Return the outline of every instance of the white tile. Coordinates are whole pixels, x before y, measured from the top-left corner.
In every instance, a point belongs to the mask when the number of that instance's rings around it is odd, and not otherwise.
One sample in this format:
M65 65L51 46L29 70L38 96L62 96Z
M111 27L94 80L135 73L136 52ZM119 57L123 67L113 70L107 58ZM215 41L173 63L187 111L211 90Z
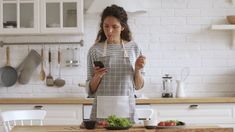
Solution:
M190 97L231 96L235 96L235 58L235 52L231 49L232 37L231 31L219 31L211 30L211 24L227 24L226 15L234 15L235 10L230 0L145 0L140 3L147 9L147 13L133 15L129 15L129 25L134 39L142 49L147 59L145 81L144 89L138 91L148 97L161 97L162 83L162 76L167 73L171 74L174 79L180 79L180 70L187 65L190 69L190 74L187 80L186 94ZM84 36L74 35L41 35L29 36L25 35L15 36L0 36L0 41L11 42L24 42L28 43L36 41L40 42L49 41L47 42L63 41L69 42L78 41L82 38L84 39L84 47L80 48L79 54L81 65L73 68L65 66L65 61L67 57L66 48L75 46L73 45L61 45L62 55L61 73L66 82L65 86L60 88L54 87L47 87L45 82L39 80L40 66L35 70L28 84L23 85L18 83L16 85L7 88L3 87L0 90L0 98L15 97L83 97L87 95L84 89L78 86L78 83L84 83L86 79L86 58L88 50L94 43L99 29L100 15L86 14L84 16L85 32ZM11 50L11 62L12 66L17 67L28 54L28 49L34 49L40 53L41 45L30 46L26 45L20 46L10 46ZM54 78L58 78L57 53L58 45L45 45L45 51L44 66L47 76L49 67L48 60L48 49L52 48L52 74ZM5 52L5 45L2 49L0 46L0 67L6 65Z

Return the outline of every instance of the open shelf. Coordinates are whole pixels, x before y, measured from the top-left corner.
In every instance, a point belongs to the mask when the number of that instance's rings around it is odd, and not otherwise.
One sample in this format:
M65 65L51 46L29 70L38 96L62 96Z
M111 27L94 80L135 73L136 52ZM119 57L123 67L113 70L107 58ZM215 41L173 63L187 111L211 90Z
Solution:
M227 24L223 24L225 25L212 25L211 29L214 30L231 30L232 32L232 48L235 49L235 25ZM235 4L235 0L234 0L234 4Z
M228 25L224 24L226 25L212 25L212 29L215 30L235 30L235 25L226 24Z

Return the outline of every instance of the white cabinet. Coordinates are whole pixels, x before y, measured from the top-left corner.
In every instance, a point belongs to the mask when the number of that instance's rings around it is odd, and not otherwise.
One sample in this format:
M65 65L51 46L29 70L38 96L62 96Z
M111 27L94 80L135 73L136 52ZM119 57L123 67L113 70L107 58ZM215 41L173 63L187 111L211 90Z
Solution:
M235 127L234 122L235 124L235 120L234 113L235 106L234 104L224 103L212 104L208 104L204 103L206 104L158 104L150 106L155 110L155 114L156 118L158 121L165 120L180 120L188 124L196 124L207 125L209 124L213 125L214 124L225 127Z
M80 125L83 119L82 116L82 105L76 105L78 104L72 105L68 104L70 105L65 104L61 105L45 104L41 104L43 105L0 105L0 109L2 113L2 111L13 110L25 110L39 108L46 110L47 112L44 122L44 124L59 125L57 124L65 125L69 124L76 125Z
M3 35L14 34L18 35L23 34L82 34L84 29L83 28L83 0L0 0L0 34Z
M35 33L39 33L39 1L37 0L0 0L0 34L18 34Z
M51 33L55 34L60 33L83 33L83 1L81 0L41 0L41 32L44 33Z

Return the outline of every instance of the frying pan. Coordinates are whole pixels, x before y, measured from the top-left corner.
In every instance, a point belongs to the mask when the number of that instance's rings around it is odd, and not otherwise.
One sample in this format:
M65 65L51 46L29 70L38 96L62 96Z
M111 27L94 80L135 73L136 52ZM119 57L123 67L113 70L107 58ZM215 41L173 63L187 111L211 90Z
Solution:
M16 72L15 68L11 67L10 64L10 50L8 46L6 49L6 66L5 66L1 68L0 69L0 86L9 87L15 84L17 80L17 70Z

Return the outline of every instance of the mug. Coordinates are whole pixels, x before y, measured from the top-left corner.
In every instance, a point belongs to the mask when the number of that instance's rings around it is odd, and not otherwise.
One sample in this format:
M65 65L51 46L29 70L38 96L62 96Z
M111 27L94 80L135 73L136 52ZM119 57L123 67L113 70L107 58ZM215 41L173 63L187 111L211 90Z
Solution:
M157 125L157 120L151 119L149 120L144 120L144 127L148 129L155 129Z

